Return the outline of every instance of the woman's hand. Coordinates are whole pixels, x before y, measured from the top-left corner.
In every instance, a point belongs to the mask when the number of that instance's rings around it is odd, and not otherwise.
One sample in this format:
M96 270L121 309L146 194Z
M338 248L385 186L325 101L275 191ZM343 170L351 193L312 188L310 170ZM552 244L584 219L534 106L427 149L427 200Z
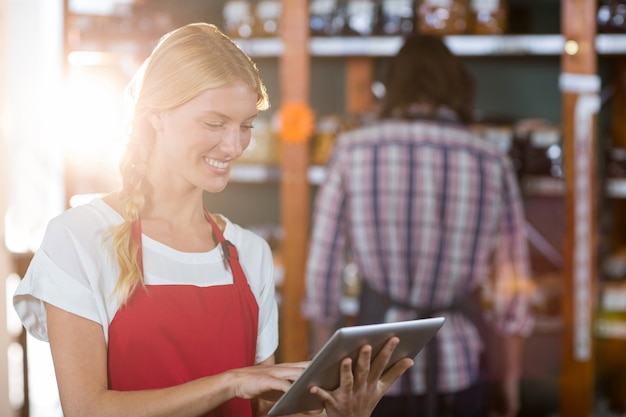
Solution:
M234 391L234 397L238 398L251 399L259 397L264 400L275 401L290 387L292 383L303 371L309 363L308 361L276 364L269 364L265 362L254 366L236 369L231 370L227 372L232 379L231 384Z
M369 344L361 347L354 372L352 370L352 362L351 358L346 358L341 362L340 373L340 385L335 391L328 391L316 386L312 387L309 391L325 403L326 415L330 417L366 417L370 416L378 402L396 380L408 369L414 364L413 360L409 358L402 359L385 372L384 371L392 354L399 342L398 337L391 337L375 359L371 362L372 348Z

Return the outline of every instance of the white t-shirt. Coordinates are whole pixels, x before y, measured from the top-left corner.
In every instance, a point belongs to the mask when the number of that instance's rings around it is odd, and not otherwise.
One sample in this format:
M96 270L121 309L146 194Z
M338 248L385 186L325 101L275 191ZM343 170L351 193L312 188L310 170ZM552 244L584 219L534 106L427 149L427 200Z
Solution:
M44 341L48 340L45 302L77 315L99 323L103 328L105 340L108 344L108 330L119 306L113 291L120 271L113 250L109 229L123 221L122 216L99 197L87 204L72 208L55 218L49 223L41 246L36 252L30 265L13 298L14 307L26 329L36 338ZM256 358L257 363L272 355L278 346L278 314L275 296L272 253L266 241L259 236L223 218L226 223L223 236L237 247L240 262L259 307L259 316ZM147 285L178 284L201 286L223 285L233 282L233 275L225 266L220 245L207 252L180 252L144 235L142 241L144 272L144 280Z

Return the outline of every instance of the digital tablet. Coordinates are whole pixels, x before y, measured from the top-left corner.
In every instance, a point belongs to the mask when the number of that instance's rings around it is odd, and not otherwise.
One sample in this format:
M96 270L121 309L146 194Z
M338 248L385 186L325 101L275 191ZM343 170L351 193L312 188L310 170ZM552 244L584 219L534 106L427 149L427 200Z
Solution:
M355 361L362 345L368 344L372 345L372 360L380 350L387 340L393 336L399 337L400 343L396 348L389 362L389 367L403 358L414 358L419 352L441 327L445 319L441 317L431 318L389 323L354 326L340 328L333 334L315 356L307 367L299 377L271 408L268 414L272 416L280 416L324 408L323 403L315 396L308 392L311 386L317 385L326 390L334 390L339 386L340 364L343 358L350 357Z

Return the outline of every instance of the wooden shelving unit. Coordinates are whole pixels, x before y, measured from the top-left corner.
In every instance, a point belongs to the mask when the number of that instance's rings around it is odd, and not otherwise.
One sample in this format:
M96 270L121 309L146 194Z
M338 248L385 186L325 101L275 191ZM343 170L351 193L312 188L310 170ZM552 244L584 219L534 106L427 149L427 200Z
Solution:
M565 36L557 34L545 35L451 35L444 38L449 48L456 54L460 56L518 56L522 55L547 56L558 56L562 53L565 42ZM310 57L352 57L356 56L387 57L393 56L402 44L402 38L395 36L377 37L314 37L309 39L308 48ZM284 51L283 41L279 38L268 38L266 39L240 39L236 41L246 53L256 57L279 57ZM617 55L626 54L626 34L598 34L595 40L595 47L598 55Z
M579 127L578 100L586 93L594 94L600 91L577 91L564 89L562 93L562 122L565 153L565 177L570 179L562 183L551 183L549 192L563 193L566 203L566 234L563 252L565 289L563 304L562 328L563 332L560 416L565 417L592 415L594 404L593 324L593 302L598 275L592 267L597 259L596 234L598 227L595 217L597 213L594 202L598 194L595 169L598 156L593 152L584 152L577 146L576 137ZM578 79L593 79L597 74L597 55L618 55L626 53L626 43L623 35L596 35L595 30L595 3L578 0L561 0L562 35L498 36L450 36L445 38L452 51L463 56L511 56L544 55L561 56L561 73L582 75ZM311 56L333 56L350 58L391 56L402 42L398 37L386 38L313 38L308 41L308 50ZM621 196L623 191L621 182L610 182L607 186L610 193ZM362 77L367 63L361 63L352 69ZM259 44L243 44L244 49L252 52L261 48ZM592 144L597 140L594 129L590 129L590 137L585 138ZM270 43L276 55L281 53L280 43ZM286 225L285 234L303 233ZM585 235L580 232L580 221L585 222ZM293 196L285 194L282 199L291 200ZM532 184L546 186L544 180ZM289 278L303 280L302 275ZM595 127L595 112L591 121ZM304 254L300 254L297 259L304 259ZM288 332L297 329L284 328ZM283 0L285 7L290 2ZM307 30L304 24L300 31ZM588 184L581 190L581 184ZM580 267L586 268L581 274Z
M594 152L583 154L575 148L577 102L585 92L562 91L562 115L565 173L567 181L541 177L525 179L521 186L524 192L532 195L557 196L566 199L567 232L563 251L565 286L564 309L561 324L563 331L563 368L561 388L561 417L587 416L592 414L594 387L593 357L582 357L574 352L577 343L593 342L579 338L592 335L592 301L598 276L592 269L585 276L585 303L579 303L575 296L581 288L576 273L578 266L575 253L579 250L580 236L575 233L581 203L575 187L581 171L573 161L578 160L595 169L598 157ZM283 0L282 36L278 38L235 40L252 58L277 58L280 66L280 98L282 103L309 103L310 59L317 57L335 57L346 61L346 113L365 111L372 105L372 98L353 86L370 85L374 78L374 59L393 56L403 42L401 37L308 37L308 2L304 0ZM233 170L232 181L248 183L277 182L281 191L281 220L284 236L284 276L281 289L281 360L304 360L308 355L307 323L300 318L299 310L304 292L304 267L308 240L310 187L321 184L325 175L324 167L308 165L307 141L288 142L283 140L281 146L281 162L279 166L240 164ZM561 57L561 73L582 75L589 80L597 75L597 57L626 56L626 34L595 34L595 2L580 0L561 0L561 34L537 35L470 35L448 36L443 39L456 55L468 57L509 57L532 56ZM83 40L80 52L93 53L110 64L144 53L148 48L137 43L137 39L121 37L104 41ZM583 173L591 185L587 192L594 202L602 193L611 198L626 199L626 180L608 180L604 191L595 189L596 179L593 169ZM599 227L592 219L588 225L589 240L583 249L587 260L593 264L597 258L595 237ZM626 132L626 123L616 109L614 116L615 131ZM596 206L583 207L590 210L587 220L595 218ZM622 94L620 112L626 107ZM595 134L588 138L594 144L597 140ZM580 328L581 323L588 323L588 327ZM66 42L66 51L72 46Z

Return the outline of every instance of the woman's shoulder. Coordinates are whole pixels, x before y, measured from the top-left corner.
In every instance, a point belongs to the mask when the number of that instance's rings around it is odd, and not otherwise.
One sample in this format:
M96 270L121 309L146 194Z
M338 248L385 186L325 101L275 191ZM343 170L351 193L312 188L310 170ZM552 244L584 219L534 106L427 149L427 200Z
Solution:
M74 235L92 235L106 229L122 221L122 216L100 198L97 197L88 202L68 209L51 220L48 225L47 234L53 234L57 235L64 232L68 232Z
M215 216L218 220L218 224L223 221L224 227L224 235L226 239L230 241L236 246L242 249L253 250L262 250L266 248L269 250L269 244L266 239L256 232L239 224L232 221L224 215L219 214Z

